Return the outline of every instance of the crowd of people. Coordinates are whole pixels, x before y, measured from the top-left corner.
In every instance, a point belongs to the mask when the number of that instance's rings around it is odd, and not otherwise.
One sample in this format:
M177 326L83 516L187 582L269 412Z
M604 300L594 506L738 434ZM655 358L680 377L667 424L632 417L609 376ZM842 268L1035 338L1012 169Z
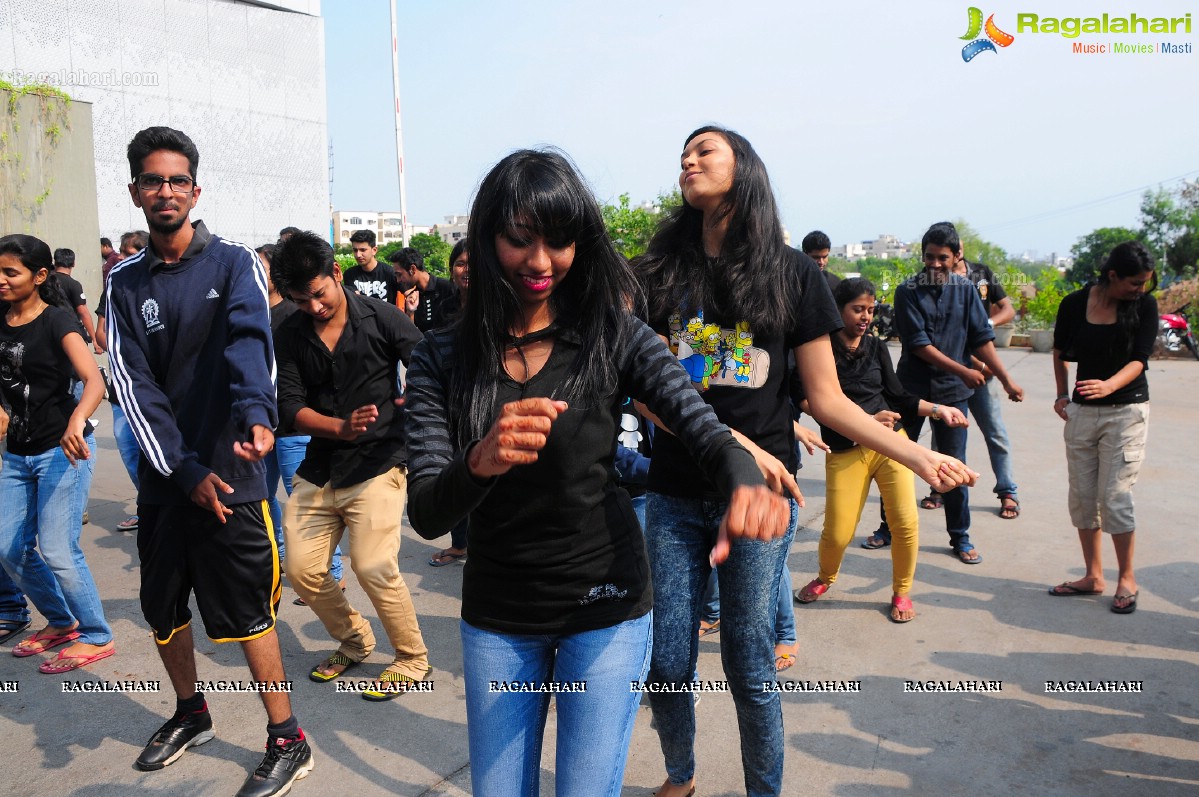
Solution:
M787 247L765 164L741 134L709 125L686 136L678 168L683 204L663 218L644 255L629 263L612 246L597 203L571 161L555 150L517 150L490 169L474 197L468 236L452 249L449 280L428 272L420 252L405 247L380 263L374 232L360 229L350 238L356 265L343 272L323 236L290 227L258 250L220 237L191 215L200 197L197 147L180 130L147 127L129 143L130 197L150 228L102 243L104 289L94 326L81 287L69 276L76 255L27 235L0 236L0 435L6 442L0 480L0 641L29 628L31 602L47 623L12 649L19 658L62 648L38 669L62 674L118 652L79 541L95 461L94 412L108 392L119 453L137 492L137 512L117 525L137 533L142 607L177 704L134 762L140 770L160 770L215 734L197 674L189 600L193 593L208 637L240 644L256 684L286 683L276 624L284 577L325 628L335 649L311 667L309 679L328 684L364 662L377 645L369 620L346 598L343 553L395 651L361 697L382 702L419 689L432 671L417 612L398 565L403 514L424 539L451 538L428 565L464 563L460 622L473 791L488 795L538 794L542 742L551 696L557 704L556 792L571 795L618 795L643 682L660 740L666 777L656 795L682 797L697 792L695 676L701 636L721 633L721 658L737 714L746 794L781 795L785 742L779 693L765 687L795 660L795 606L814 603L834 585L873 481L881 492L885 521L861 545L892 548L891 621L911 622L919 528L915 477L931 485L925 508L943 508L951 552L965 565L983 561L971 539L965 438L972 414L987 441L1001 517L1014 521L1020 510L999 394L1024 399L996 352L992 328L1011 319L1012 303L987 267L967 261L953 224L934 223L920 242L924 269L895 290L900 362L871 331L877 291L865 278L839 279L826 269L831 240L818 230ZM1131 491L1143 458L1149 405L1145 369L1156 329L1152 258L1138 242L1117 246L1095 284L1067 297L1058 315L1053 362L1069 467L1069 510L1083 549L1086 576L1049 589L1056 597L1102 593L1101 531L1111 533L1120 569L1112 612L1136 610ZM262 689L268 751L238 797L284 794L313 768L313 753L285 689ZM827 502L816 578L792 592L787 560L804 500L795 479L801 448L824 451ZM925 417L931 421L933 448L917 444ZM495 692L493 682L526 683L540 688ZM818 434L797 424L801 411L816 420ZM108 378L87 344L108 356Z

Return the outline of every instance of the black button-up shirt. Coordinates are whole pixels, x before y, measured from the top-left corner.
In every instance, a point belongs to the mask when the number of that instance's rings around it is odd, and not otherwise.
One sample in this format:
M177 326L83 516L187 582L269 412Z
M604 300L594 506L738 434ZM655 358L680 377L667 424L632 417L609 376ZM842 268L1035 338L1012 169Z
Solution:
M319 487L331 481L335 488L349 487L377 476L406 461L403 411L395 406L399 361L407 365L412 350L422 337L417 329L401 310L382 301L345 291L348 318L343 332L332 353L320 339L311 316L299 311L281 323L275 337L278 368L278 395L281 423L292 426L299 411L306 407L327 416L345 419L358 407L373 404L378 408L378 421L352 442L313 436L297 474Z

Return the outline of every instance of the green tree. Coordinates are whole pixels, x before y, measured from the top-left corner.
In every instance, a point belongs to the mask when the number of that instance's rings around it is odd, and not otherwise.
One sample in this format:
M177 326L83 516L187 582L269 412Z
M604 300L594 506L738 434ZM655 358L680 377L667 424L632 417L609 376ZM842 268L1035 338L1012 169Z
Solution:
M1143 196L1140 208L1141 238L1150 249L1156 258L1163 258L1162 270L1169 270L1169 251L1176 241L1187 231L1188 213L1177 201L1174 193L1161 187L1148 191Z
M1074 263L1066 272L1066 279L1072 283L1082 284L1099 275L1099 269L1112 249L1121 242L1133 239L1143 240L1140 232L1122 227L1105 227L1094 230L1081 238L1070 248Z
M601 209L606 230L617 250L625 257L630 259L644 253L664 214L683 204L681 194L676 187L673 191L660 195L651 207L641 206L631 207L629 193L620 194L616 204L604 204Z
M437 276L448 277L449 269L449 257L453 247L441 239L435 232L414 234L409 240L408 246L419 251L424 259L424 264L426 271ZM390 256L404 248L403 244L399 241L394 241L379 248L376 257L381 262L389 262Z
M998 273L1011 263L1008 253L1001 247L985 240L969 223L962 219L958 219L954 223L961 241L964 255L966 259L974 263L982 263L990 267L994 272Z

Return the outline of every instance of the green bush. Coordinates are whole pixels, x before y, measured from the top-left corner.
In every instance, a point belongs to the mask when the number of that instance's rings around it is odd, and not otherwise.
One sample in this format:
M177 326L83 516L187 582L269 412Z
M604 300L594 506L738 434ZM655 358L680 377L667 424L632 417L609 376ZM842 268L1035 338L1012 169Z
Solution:
M1029 329L1052 329L1056 321L1058 308L1066 293L1064 284L1056 269L1044 269L1036 278L1035 283L1038 290L1034 296L1026 300L1024 306L1026 326Z

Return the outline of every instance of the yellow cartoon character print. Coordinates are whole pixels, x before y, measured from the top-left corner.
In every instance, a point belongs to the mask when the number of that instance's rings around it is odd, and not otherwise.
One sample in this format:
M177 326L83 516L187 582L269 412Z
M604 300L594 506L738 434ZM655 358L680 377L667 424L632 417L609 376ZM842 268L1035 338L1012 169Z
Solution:
M769 373L770 359L767 351L753 346L753 332L747 322L738 322L732 330L705 321L702 310L686 320L680 315L673 315L668 319L670 347L686 370L693 384L701 391L714 386L758 388L765 383Z

